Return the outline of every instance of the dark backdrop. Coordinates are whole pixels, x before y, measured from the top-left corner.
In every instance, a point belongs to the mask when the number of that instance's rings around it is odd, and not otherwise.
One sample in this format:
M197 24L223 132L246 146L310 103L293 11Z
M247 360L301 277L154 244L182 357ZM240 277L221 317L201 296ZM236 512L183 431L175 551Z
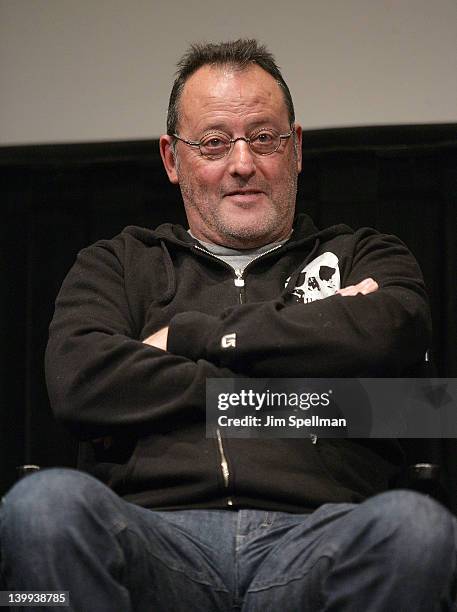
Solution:
M80 248L100 238L110 238L128 224L155 226L164 221L185 222L179 190L169 183L162 167L156 139L150 141L8 147L0 148L0 188L2 208L0 276L5 298L1 301L0 448L0 494L15 480L15 465L32 462L44 465L75 465L76 444L53 419L49 407L43 376L43 355L55 297L66 273ZM309 213L320 228L340 221L356 227L369 226L399 235L415 254L423 270L431 297L435 336L433 351L438 376L457 376L457 299L456 276L457 252L457 125L435 125L372 127L308 131L304 133L304 166L299 182L298 209ZM449 441L413 445L414 458L438 460L444 467L445 481L451 492L451 507L455 512L457 504L457 442Z

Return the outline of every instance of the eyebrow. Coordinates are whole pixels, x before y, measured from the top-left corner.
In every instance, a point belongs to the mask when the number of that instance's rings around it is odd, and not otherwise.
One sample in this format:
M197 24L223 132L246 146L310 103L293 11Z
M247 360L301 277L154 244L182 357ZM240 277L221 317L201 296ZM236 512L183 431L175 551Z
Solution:
M274 120L270 119L258 119L249 124L247 128L247 133L251 132L257 128L262 127L276 127ZM225 133L232 132L228 129L228 125L223 122L221 123L213 123L209 124L202 129L201 134L213 131L221 131Z

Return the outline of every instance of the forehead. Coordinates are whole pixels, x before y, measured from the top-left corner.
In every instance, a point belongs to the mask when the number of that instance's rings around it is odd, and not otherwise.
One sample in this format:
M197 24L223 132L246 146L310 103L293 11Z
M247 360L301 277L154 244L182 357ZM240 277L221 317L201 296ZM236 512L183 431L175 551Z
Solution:
M288 122L288 114L283 93L279 85L273 77L259 66L255 64L241 70L231 66L212 66L206 65L197 70L188 80L184 87L180 103L181 123L196 127L204 125L212 121L219 121L222 125L237 120L252 121L269 119Z

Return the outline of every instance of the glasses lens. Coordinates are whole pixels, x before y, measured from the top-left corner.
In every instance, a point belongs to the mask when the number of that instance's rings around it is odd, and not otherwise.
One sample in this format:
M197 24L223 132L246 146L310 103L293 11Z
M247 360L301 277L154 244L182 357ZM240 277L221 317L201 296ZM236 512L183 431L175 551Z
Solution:
M210 134L202 138L200 142L200 150L203 156L215 159L220 158L226 155L230 149L230 140L227 136L220 134Z
M278 133L271 130L266 130L264 129L250 136L251 149L256 153L261 155L265 155L270 154L277 150L280 144L280 137Z

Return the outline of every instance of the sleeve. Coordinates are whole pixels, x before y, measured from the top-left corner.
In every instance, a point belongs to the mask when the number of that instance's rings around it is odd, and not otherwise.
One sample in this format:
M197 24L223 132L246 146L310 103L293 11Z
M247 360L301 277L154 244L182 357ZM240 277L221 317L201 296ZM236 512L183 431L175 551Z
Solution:
M45 361L47 386L51 404L57 418L62 421L81 439L89 439L129 430L143 435L154 428L170 426L178 420L201 418L205 407L206 377L236 377L233 372L204 360L193 361L186 357L172 354L144 344L135 338L135 328L125 293L122 266L117 255L106 246L93 246L81 252L65 280L56 301L55 313L51 325Z
M222 367L228 367L251 377L304 377L397 376L423 359L430 342L431 326L428 302L420 270L415 260L401 241L392 236L382 235L372 230L361 230L358 234L355 247L345 267L342 287L355 284L368 277L374 278L379 284L379 290L366 296L345 297L336 295L307 304L291 303L286 296L260 303L244 304L225 311L219 317L193 312L183 313L174 317L170 323L168 340L170 352L194 359L202 358ZM230 344L221 340L228 334L233 339Z

